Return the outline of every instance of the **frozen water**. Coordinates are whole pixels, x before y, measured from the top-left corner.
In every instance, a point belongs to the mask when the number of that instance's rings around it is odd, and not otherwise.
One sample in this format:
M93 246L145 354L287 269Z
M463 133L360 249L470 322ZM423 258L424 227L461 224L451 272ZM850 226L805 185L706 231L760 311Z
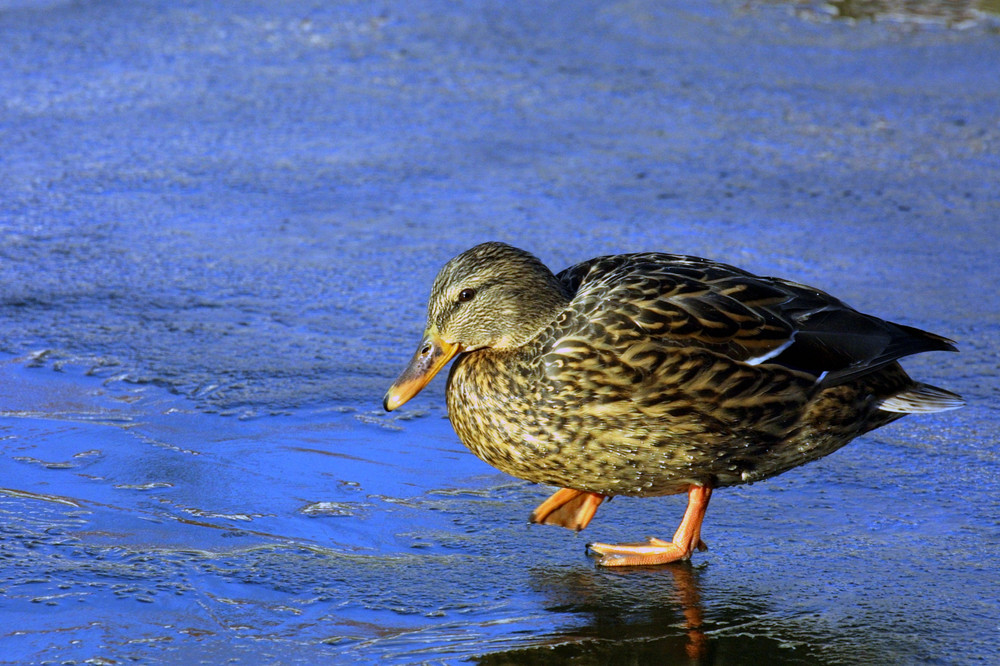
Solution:
M1000 43L995 20L972 8L953 20L837 21L811 3L639 2L524 3L0 2L0 350L8 355L0 366L0 661L357 662L603 663L608 660L779 663L981 663L995 658L1000 614L1000 488L997 375L1000 142L996 97ZM822 287L865 311L955 338L963 353L926 355L905 364L917 378L964 394L970 405L958 412L908 417L821 461L768 482L717 492L705 526L710 549L689 566L625 572L597 570L582 554L585 541L670 536L683 500L615 500L582 535L524 524L547 490L505 477L464 451L443 416L443 380L391 416L380 411L381 394L418 343L429 285L441 263L465 248L491 238L525 247L556 269L598 254L655 249L701 255Z

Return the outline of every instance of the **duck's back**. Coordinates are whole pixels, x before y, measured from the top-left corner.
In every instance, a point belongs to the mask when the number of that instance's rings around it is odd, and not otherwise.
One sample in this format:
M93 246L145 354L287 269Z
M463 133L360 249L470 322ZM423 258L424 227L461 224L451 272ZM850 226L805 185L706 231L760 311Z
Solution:
M557 275L574 297L570 308L584 317L576 323L591 327L599 338L603 329L612 333L606 340L613 345L620 339L648 339L669 347L700 347L750 365L777 364L812 376L827 388L871 372L904 356L929 351L956 351L951 340L917 329L889 322L859 312L819 289L781 279L757 276L732 266L695 257L657 253L643 253L600 257L572 266Z

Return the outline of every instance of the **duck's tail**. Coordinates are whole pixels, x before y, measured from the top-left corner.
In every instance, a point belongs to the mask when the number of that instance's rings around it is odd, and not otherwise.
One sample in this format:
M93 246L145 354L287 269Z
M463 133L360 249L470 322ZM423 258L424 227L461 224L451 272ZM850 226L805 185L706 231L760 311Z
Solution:
M912 413L931 413L951 410L959 408L966 404L965 400L960 396L944 389L921 383L915 384L896 394L880 401L878 408L883 411L905 414Z

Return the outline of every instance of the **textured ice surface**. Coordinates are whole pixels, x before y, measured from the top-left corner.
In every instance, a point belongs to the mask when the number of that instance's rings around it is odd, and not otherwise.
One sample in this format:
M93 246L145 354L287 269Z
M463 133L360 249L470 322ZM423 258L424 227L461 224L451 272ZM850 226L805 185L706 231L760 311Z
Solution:
M0 369L0 661L361 662L604 663L609 658L771 663L975 663L996 657L1000 562L997 374L1000 140L997 111L1000 35L988 19L835 21L816 5L727 2L423 3L193 2L77 3L0 1L0 350L9 354ZM702 255L822 287L865 311L955 338L963 353L930 355L907 362L915 377L962 393L971 404L958 412L907 418L820 462L761 484L716 493L695 566L624 572L598 570L582 555L584 542L671 535L683 500L614 500L582 535L524 524L546 491L499 474L464 451L443 416L442 380L392 416L380 412L381 394L419 341L428 287L442 262L489 238L524 246L556 269L598 254L651 249Z

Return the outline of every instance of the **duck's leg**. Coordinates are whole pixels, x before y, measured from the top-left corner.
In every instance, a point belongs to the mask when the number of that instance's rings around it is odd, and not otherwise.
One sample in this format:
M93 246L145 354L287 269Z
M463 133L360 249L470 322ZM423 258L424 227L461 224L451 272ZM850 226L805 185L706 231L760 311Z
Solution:
M645 543L612 544L596 543L588 544L587 549L601 555L596 564L604 566L634 566L655 565L689 559L695 549L706 550L707 546L700 540L700 531L712 491L711 487L691 485L688 492L688 505L680 525L671 541L651 538Z
M592 519L605 496L600 494L566 488L562 488L549 497L532 512L529 520L533 523L556 525L579 531L585 528Z

